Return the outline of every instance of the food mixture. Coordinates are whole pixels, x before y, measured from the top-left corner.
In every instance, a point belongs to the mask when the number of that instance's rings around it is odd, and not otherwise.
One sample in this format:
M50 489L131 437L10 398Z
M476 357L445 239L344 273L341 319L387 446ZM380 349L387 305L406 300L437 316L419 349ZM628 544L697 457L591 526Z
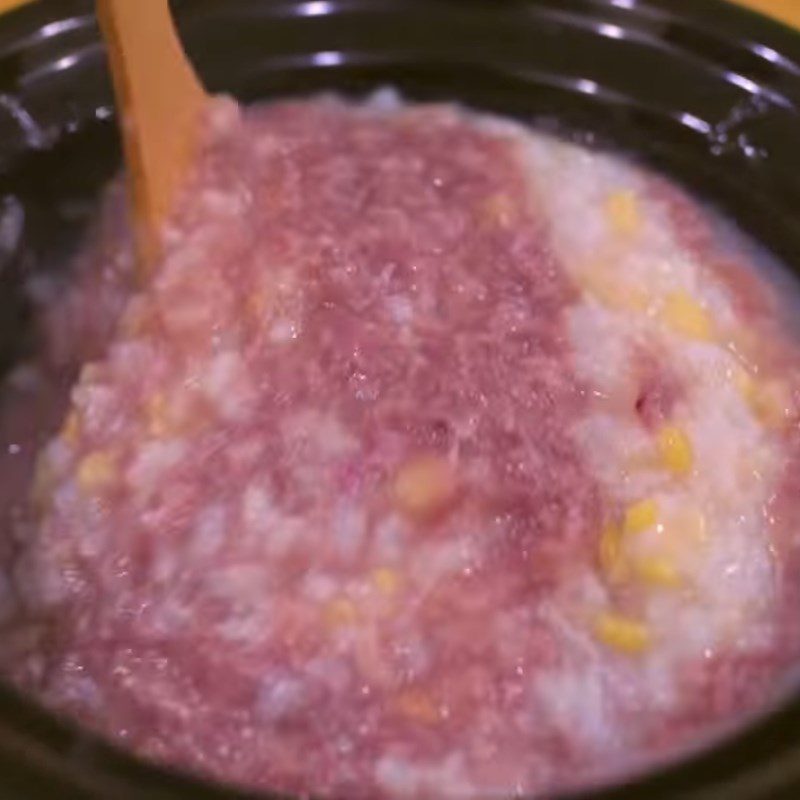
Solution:
M620 777L706 741L777 700L798 652L800 481L800 347L776 284L764 277L760 253L730 227L666 181L625 160L449 106L407 106L385 93L363 106L328 98L242 109L228 99L215 101L200 165L166 234L166 253L148 283L127 296L113 335L76 381L64 425L39 456L29 511L19 518L0 592L2 669L23 690L146 758L240 785L344 799L551 795L564 787ZM115 239L94 252L104 268L132 261ZM83 295L106 290L102 281L88 280Z

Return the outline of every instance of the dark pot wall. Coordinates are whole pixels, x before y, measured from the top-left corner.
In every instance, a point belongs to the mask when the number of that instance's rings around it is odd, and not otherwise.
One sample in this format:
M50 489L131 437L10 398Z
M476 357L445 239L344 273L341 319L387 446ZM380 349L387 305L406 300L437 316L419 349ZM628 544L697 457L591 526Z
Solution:
M175 5L188 47L211 89L232 92L245 100L329 89L359 94L390 83L413 99L453 99L525 119L595 144L628 150L688 184L723 208L790 265L800 266L800 34L716 0L256 0L176 0ZM19 290L20 278L31 271L60 269L76 245L100 186L118 168L119 152L112 116L110 88L90 0L41 0L0 20L0 370L8 368L27 346L25 302ZM233 798L231 794L146 767L56 721L0 685L0 796L3 800L78 797L127 800ZM800 700L790 699L782 709L719 748L640 783L596 795L593 799L768 800L800 797Z

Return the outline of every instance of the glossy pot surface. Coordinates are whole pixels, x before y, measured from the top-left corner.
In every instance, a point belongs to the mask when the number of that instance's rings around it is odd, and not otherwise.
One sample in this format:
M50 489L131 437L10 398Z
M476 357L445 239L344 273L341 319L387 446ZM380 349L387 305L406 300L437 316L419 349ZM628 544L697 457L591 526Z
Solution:
M718 0L186 0L173 3L189 51L211 89L233 93L245 101L328 90L357 95L391 84L411 100L454 100L509 115L583 141L631 153L689 186L729 214L788 265L800 266L800 33ZM80 238L101 186L120 168L108 75L90 0L42 0L0 19L0 368L8 369L30 348L27 305L19 285L31 272L63 269ZM0 687L0 796L6 800L53 797L128 800L229 800L243 796L145 765L54 718L6 688ZM800 699L790 699L782 707L713 749L627 785L583 796L595 800L678 798L682 800L769 800L800 797Z

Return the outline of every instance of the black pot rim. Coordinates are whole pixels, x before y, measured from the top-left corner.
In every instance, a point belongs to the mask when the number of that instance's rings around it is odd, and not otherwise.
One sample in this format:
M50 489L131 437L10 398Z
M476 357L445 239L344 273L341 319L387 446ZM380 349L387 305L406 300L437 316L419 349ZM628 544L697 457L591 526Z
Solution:
M795 178L791 168L792 136L800 131L800 34L781 24L720 0L334 0L323 5L345 25L369 6L369 14L446 20L470 19L474 25L504 16L525 26L531 14L540 23L603 43L620 36L641 49L708 82L709 91L741 93L742 120L731 118L717 128L679 106L659 106L655 90L651 98L642 89L635 98L598 79L591 94L605 103L610 117L628 115L643 132L657 120L670 119L675 131L671 145L660 150L658 136L648 157L659 163L678 164L684 149L687 153L687 171L714 173L714 184L733 194L741 182L741 210L745 226L756 211L769 205L774 227L764 227L769 242L785 258L800 266L800 235L790 223L800 212L800 168ZM90 126L110 126L110 95L90 0L56 0L23 7L0 19L0 185L11 185L29 159L59 148ZM0 787L30 798L58 790L62 797L234 800L268 795L240 793L146 763L48 713L7 686L0 684ZM572 794L573 800L626 800L656 798L751 800L800 795L800 694L709 748L621 786ZM314 3L298 0L240 0L222 9L217 0L174 0L191 51L210 48L209 20L241 14L267 15L276 24L312 10ZM276 59L270 93L302 85L313 65L305 53ZM581 94L581 75L566 69L541 69L535 78L544 93L552 91L556 117L560 93ZM343 68L365 69L364 85L370 84L370 52L344 46ZM222 89L229 64L222 57L207 62L210 86ZM500 59L498 83L511 79L518 64ZM493 86L479 55L469 67ZM47 104L45 88L61 83L56 104ZM424 86L428 69L438 69L426 63L415 80ZM242 78L243 96L253 94L254 83ZM575 105L577 128L583 127L580 104ZM414 51L405 67L417 71ZM614 144L616 137L603 130L599 136ZM293 74L291 86L281 82L284 72ZM440 57L458 62L458 54L446 53ZM469 36L472 28L465 22L461 35Z

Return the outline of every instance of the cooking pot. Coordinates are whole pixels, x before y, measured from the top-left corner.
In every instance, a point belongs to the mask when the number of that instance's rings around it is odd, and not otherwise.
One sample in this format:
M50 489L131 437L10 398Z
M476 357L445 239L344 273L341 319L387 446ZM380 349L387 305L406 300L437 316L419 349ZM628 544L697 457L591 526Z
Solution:
M185 44L209 87L249 100L330 90L359 95L390 84L412 100L456 100L523 120L591 145L626 152L675 178L724 211L786 263L800 269L800 34L720 0L187 0L174 2ZM120 155L104 53L89 0L42 0L0 19L0 369L8 370L34 347L28 303L21 285L31 274L65 271L93 209L101 186L119 169ZM58 797L112 800L229 800L246 796L145 764L50 714L0 684L0 796L6 800ZM580 795L585 800L663 799L698 800L770 800L800 797L800 698L788 694L784 702L715 745L619 786Z

